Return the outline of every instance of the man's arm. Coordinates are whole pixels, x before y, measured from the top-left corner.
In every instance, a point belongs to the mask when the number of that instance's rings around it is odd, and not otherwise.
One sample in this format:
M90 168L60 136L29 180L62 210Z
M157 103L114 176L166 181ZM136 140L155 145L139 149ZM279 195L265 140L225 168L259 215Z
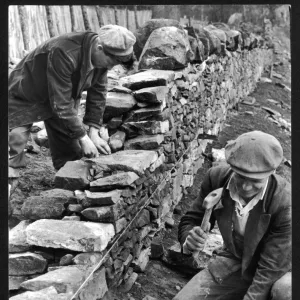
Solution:
M291 208L289 205L288 207L281 209L276 216L274 220L269 233L263 246L258 263L257 269L251 285L243 299L244 300L262 300L267 299L271 288L275 281L282 277L285 273L289 271L291 266L290 262L291 258Z

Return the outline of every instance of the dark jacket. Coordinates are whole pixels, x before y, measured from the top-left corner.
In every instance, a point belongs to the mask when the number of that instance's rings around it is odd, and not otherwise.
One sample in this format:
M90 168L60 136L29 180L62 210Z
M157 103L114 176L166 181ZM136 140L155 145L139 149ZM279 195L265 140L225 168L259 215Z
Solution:
M244 247L242 259L242 277L246 280L253 280L243 300L253 299L258 300L266 300L273 283L291 269L291 188L289 183L284 179L277 175L271 175L268 184L264 198L250 211L244 237ZM200 194L193 204L190 210L183 216L179 225L179 242L183 244L190 230L195 226L200 226L204 213L202 206L203 200L209 192L223 186L226 187L232 171L229 166L219 166L209 170L202 183ZM228 190L224 188L221 200L221 208L214 209L210 221L213 227L216 220L224 241L224 245L231 253L235 254L236 250L233 242L232 231L232 215L234 212L234 202L231 198Z
M97 34L92 32L82 32L78 33L71 33L52 38L48 40L24 57L12 72L9 77L9 92L8 96L9 110L9 128L13 128L39 121L55 116L62 120L71 138L77 139L84 136L86 131L80 119L77 114L77 110L79 103L82 91L87 90L86 112L83 121L85 124L94 126L100 128L105 107L107 87L107 69L94 68L91 62L91 51L93 43L96 43Z

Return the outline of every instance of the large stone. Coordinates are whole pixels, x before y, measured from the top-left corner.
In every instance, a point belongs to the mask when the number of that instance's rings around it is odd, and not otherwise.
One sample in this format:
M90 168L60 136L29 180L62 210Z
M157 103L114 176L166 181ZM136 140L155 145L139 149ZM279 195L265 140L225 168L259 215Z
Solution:
M98 222L106 222L104 223L111 222L111 223L115 222L122 217L125 213L124 208L123 210L123 206L120 202L118 203L110 206L94 207L88 208L84 210L81 212L83 216L90 220Z
M157 105L155 106L147 107L136 110L131 111L127 114L124 122L146 121L152 120L163 121L169 118L170 116L170 110L169 108L163 109L163 105Z
M133 96L134 95L124 93L110 92L108 92L106 102L105 109L103 117L104 122L106 122L114 117L115 117L119 116L128 111L132 109L136 103L136 101Z
M16 290L20 289L20 287L21 283L31 278L29 277L31 276L9 276L9 290Z
M95 265L101 260L103 256L102 253L98 252L93 252L91 253L81 253L77 255L73 258L73 262L77 265L86 265L91 266Z
M62 293L58 294L56 289L52 286L36 291L32 292L33 291L27 291L25 292L9 298L11 300L69 300L72 296L72 292L66 293Z
M137 101L141 102L145 102L151 104L160 104L164 102L167 94L168 92L168 88L165 86L157 86L155 87L150 87L141 89L134 92L134 96Z
M132 263L134 271L138 273L143 272L144 272L149 261L149 258L151 250L150 248L146 248L142 250L138 258L139 259L134 260Z
M58 218L62 216L62 215L65 210L65 206L68 204L73 204L77 203L76 197L72 191L65 190L61 189L55 189L41 192L40 196L32 196L26 199L21 208L23 216L29 219L35 220L40 219Z
M9 252L12 253L24 252L30 249L32 246L27 243L25 230L27 226L31 223L29 220L23 220L16 226L9 231Z
M121 172L123 173L118 173L113 175L101 178L91 182L90 185L90 191L95 192L99 192L107 190L111 190L120 188L124 188L130 186L134 187L133 184L139 177L136 173L132 172Z
M109 143L110 149L111 147L112 152L116 152L122 149L123 148L126 136L126 134L125 133L121 131L118 131L111 136L110 135Z
M123 172L131 171L136 173L141 176L143 175L145 170L155 161L157 160L158 156L156 151L137 150L123 150L125 151L120 151L111 155L103 156L96 158L90 159L87 161L94 163L96 168L99 166L100 169L104 167L108 168L113 171L116 170L125 171Z
M160 134L156 135L149 135L139 136L135 138L127 140L125 143L124 148L125 150L130 149L142 149L146 150L157 149L159 146L164 140L164 136Z
M115 234L114 229L112 224L96 223L92 222L74 221L50 220L39 220L31 224L26 228L27 242L32 245L47 247L67 249L82 252L90 252L95 251L95 252L104 250L109 242Z
M171 82L174 78L174 72L172 71L160 70L145 70L147 71L140 72L133 75L127 76L120 79L120 83L123 87L124 86L133 90L137 90L148 87L161 86L167 86L167 84Z
M69 161L56 173L55 178L55 187L69 190L73 190L73 191L87 188L89 186L90 178L90 165L87 163L81 160L76 160L78 161Z
M163 121L149 121L131 122L127 122L122 124L121 128L125 131L128 138L133 138L139 135L153 135L163 133L165 133L169 131L169 122L170 121L167 120Z
M23 252L25 253L20 253L10 254L9 257L9 275L18 276L26 275L30 275L42 273L44 272L47 266L47 260L42 257L41 255L29 252Z
M142 53L140 58L138 68L142 69L175 70L179 68L183 68L187 66L187 64L194 56L189 43L188 36L185 31L176 27L173 26L169 27L165 27L159 28L153 31L149 37L145 45Z
M162 27L166 27L173 26L178 28L183 29L183 27L180 23L179 21L171 19L152 19L146 22L135 31L134 34L136 37L136 42L134 45L134 52L137 58L138 59L139 59L141 54L148 39L152 32L157 29Z
M83 208L84 207L103 206L107 205L111 205L117 203L121 198L122 190L115 190L107 192L91 192L87 190L85 190L85 194L86 196L82 201Z
M189 35L200 40L203 46L204 50L203 55L203 59L205 59L209 56L211 49L211 42L210 40L208 31L204 30L205 29L198 27L200 28L187 27L186 30L187 30Z

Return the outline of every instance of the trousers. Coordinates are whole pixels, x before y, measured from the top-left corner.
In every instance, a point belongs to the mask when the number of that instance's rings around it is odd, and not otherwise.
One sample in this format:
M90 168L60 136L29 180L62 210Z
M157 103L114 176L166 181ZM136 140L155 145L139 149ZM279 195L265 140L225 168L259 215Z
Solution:
M78 160L83 156L81 147L78 139L71 139L68 135L64 125L58 117L52 117L44 120L46 130L48 135L48 139L53 165L56 170L58 170L68 161ZM26 167L27 162L24 150L28 140L30 133L30 129L33 124L27 124L10 130L9 135L9 166L17 168L18 167Z

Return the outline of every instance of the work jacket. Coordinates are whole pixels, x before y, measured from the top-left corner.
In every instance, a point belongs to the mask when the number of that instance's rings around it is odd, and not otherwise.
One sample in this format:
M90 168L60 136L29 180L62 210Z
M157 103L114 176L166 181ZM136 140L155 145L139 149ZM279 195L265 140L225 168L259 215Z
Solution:
M243 253L241 262L243 279L252 282L243 300L266 300L273 284L276 281L291 269L291 191L290 184L284 179L278 175L274 174L270 176L266 191L262 201L259 201L249 213L249 217L245 228ZM180 222L178 235L180 243L183 244L190 230L195 226L200 226L205 211L202 207L203 199L212 191L221 187L224 187L220 202L214 209L210 219L211 229L217 221L225 246L229 252L235 255L237 252L233 239L232 232L232 214L234 213L235 203L230 197L229 192L226 188L232 171L229 166L219 166L210 169L206 175L202 183L199 195L188 212L183 216Z
M91 52L93 43L96 43L97 34L93 32L78 32L76 33L70 33L49 39L25 56L11 73L9 77L8 109L9 127L10 129L46 119L55 116L60 119L66 128L70 138L77 139L83 137L86 133L85 127L78 115L77 111L82 91L87 90L86 111L83 120L85 124L94 126L100 129L102 122L105 107L107 87L107 69L94 68L91 61Z

